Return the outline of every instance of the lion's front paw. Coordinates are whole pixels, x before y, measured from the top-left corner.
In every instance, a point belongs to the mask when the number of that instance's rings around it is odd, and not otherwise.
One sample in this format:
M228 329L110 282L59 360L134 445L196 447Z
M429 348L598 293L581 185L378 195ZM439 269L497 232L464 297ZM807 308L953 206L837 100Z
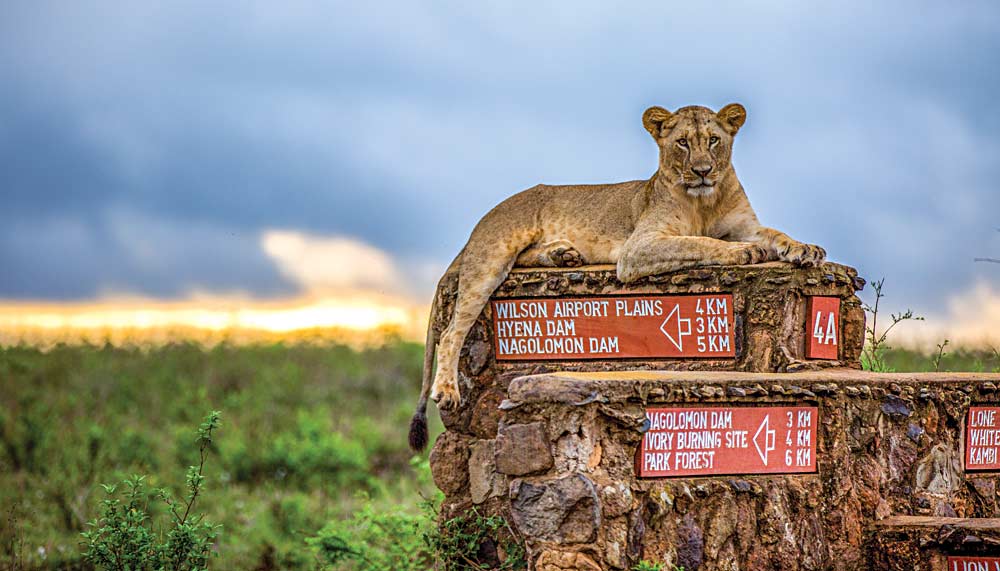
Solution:
M734 255L735 259L733 262L734 265L743 265L756 264L768 261L769 256L766 249L756 244L740 244L735 250Z
M439 372L432 386L431 397L437 404L439 408L446 409L450 409L458 406L461 401L461 397L457 380L454 375L447 378Z
M796 242L788 245L778 251L779 260L790 262L797 265L807 267L819 266L824 260L826 256L825 250L821 247L814 245Z
M567 267L572 268L584 265L583 259L579 251L572 247L564 247L560 246L549 251L548 255L556 267Z

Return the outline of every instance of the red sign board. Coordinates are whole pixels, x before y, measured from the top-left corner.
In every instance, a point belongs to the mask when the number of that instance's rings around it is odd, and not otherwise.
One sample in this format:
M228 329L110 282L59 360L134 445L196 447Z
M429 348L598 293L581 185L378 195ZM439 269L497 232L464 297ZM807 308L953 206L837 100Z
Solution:
M491 302L496 360L609 359L697 357L708 358L735 357L734 324L732 296L727 294L709 295L659 296L620 296L495 300Z
M1000 571L1000 557L968 556L949 556L947 559L947 571Z
M965 438L965 470L1000 470L1000 406L972 406L968 409Z
M819 297L815 296L809 298L808 307L808 319L806 357L812 359L830 359L834 360L838 358L840 323L840 299L836 297Z
M816 442L818 419L818 407L786 407L731 407L651 408L646 411L649 427L643 438L636 461L639 477L685 477L698 476L791 473L816 473Z

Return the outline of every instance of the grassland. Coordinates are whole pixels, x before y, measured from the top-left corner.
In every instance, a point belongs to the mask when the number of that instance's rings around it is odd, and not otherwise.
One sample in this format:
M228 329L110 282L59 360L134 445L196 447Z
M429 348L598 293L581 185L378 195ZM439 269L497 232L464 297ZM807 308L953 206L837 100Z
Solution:
M194 428L209 410L221 410L223 419L206 472L206 493L199 500L207 520L223 525L214 569L314 569L323 566L306 540L330 522L343 521L364 510L401 510L416 514L421 499L435 496L424 459L413 459L405 446L408 420L417 394L422 345L392 341L365 350L342 345L294 345L218 346L207 350L196 344L173 344L149 349L87 346L60 346L44 351L29 347L0 348L0 505L4 509L0 532L0 569L88 569L80 554L80 534L98 513L102 483L119 481L132 474L147 474L149 485L181 491L186 467L195 463ZM990 371L1000 369L998 355L988 351L957 351L946 354L937 366L941 370ZM887 367L899 371L935 370L935 356L897 350L886 354Z
M86 569L80 555L80 534L97 514L102 493L100 483L120 481L131 474L148 474L149 485L182 491L186 467L195 463L194 429L209 410L221 410L223 420L206 471L206 490L199 504L208 521L224 525L214 569L314 569L318 561L305 542L329 521L347 518L362 506L417 511L421 498L434 495L425 462L413 462L405 444L409 418L418 390L422 345L391 341L379 347L358 350L342 345L219 346L205 351L199 345L177 344L152 349L60 346L46 352L26 347L0 348L0 505L4 509L0 542L0 569Z

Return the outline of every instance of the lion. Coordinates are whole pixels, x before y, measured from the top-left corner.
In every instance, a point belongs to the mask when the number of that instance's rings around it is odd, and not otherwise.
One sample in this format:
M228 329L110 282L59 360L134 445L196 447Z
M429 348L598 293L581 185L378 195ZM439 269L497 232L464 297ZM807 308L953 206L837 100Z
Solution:
M461 405L458 377L459 353L469 331L497 287L513 267L572 267L588 264L616 264L617 278L626 285L644 277L697 266L754 264L778 259L806 267L821 264L827 254L823 248L797 241L777 230L760 224L731 163L734 137L746 121L746 109L735 102L716 112L701 106L687 106L672 112L655 105L642 114L642 123L659 147L659 167L650 179L611 184L550 186L538 185L505 199L482 218L445 275L458 271L458 289L453 316L439 340L431 322L428 327L420 400L410 426L410 446L421 451L427 442L426 410L428 394L444 409ZM430 382L436 348L437 371Z

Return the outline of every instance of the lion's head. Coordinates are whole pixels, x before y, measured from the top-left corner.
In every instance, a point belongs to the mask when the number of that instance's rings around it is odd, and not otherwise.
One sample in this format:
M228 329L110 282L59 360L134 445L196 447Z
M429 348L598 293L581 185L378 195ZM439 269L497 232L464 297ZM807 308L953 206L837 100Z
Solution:
M660 173L673 183L683 185L691 197L709 196L715 192L717 184L730 168L734 136L746 120L746 111L742 105L734 103L724 107L717 113L705 107L695 106L684 107L672 113L661 107L655 106L646 110L642 118L644 126L660 147Z

